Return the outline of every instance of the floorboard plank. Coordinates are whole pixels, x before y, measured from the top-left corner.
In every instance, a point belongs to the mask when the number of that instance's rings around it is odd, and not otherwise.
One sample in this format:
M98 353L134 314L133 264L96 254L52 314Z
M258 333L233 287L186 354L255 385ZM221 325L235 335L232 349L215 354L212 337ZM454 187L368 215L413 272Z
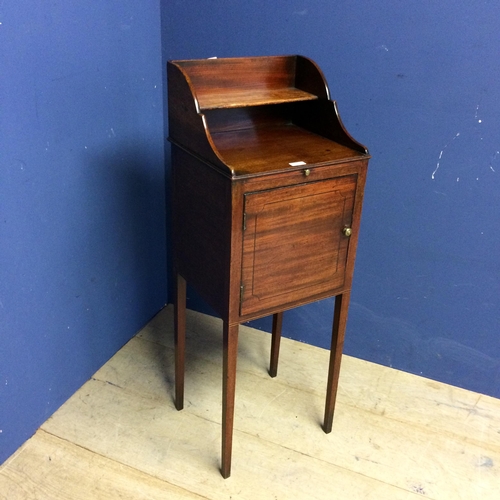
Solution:
M247 372L238 374L236 405L235 428L275 444L379 480L410 491L418 491L437 498L447 495L453 498L462 498L465 486L468 495L472 492L469 477L473 480L475 494L488 499L488 493L500 479L498 467L489 467L484 464L500 464L500 450L492 442L486 445L449 432L438 432L431 426L415 426L339 402L332 434L325 436L320 427L324 401L319 395L288 386L277 380ZM99 374L116 385L120 383L138 394L147 395L156 400L166 400L165 388L155 363L149 363L151 352L164 351L163 358L168 360L170 349L157 347L137 337ZM194 359L186 377L186 411L220 424L220 365L211 359ZM140 378L130 375L141 372Z
M142 499L155 500L171 499L200 500L206 497L201 496L140 472L133 468L125 466L39 430L22 448L19 452L0 469L0 499L4 500L89 500L93 499L106 500L138 500Z
M188 410L177 412L170 401L159 401L134 395L109 383L92 380L42 427L47 431L131 467L138 468L146 473L213 499L228 498L284 498L289 499L330 498L336 490L351 492L349 498L412 498L413 493L343 468L261 439L248 433L235 430L232 477L226 481L219 475L220 424L193 414Z
M18 500L45 499L185 498L240 499L412 499L423 496L430 499L497 499L500 480L500 400L488 397L344 355L333 432L326 436L321 429L329 352L283 338L277 379L268 377L270 335L242 325L239 346L232 478L225 480L219 474L221 419L222 324L219 319L188 311L185 410L176 412L173 402L173 352L172 309L168 306L158 315L42 426L41 430L0 468L0 499Z

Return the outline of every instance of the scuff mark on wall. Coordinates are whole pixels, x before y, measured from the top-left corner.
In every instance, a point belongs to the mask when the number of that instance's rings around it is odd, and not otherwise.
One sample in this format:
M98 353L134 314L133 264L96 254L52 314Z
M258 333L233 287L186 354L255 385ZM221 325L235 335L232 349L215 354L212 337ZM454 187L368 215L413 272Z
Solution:
M479 103L476 107L475 115L475 119L477 119L478 123L482 123L482 120L478 118L479 107Z
M431 179L435 180L437 172L442 164L442 160L446 150L461 134L465 141L461 147L473 151L474 146L476 149L475 154L469 154L468 160L456 151L452 152L455 156L455 164L460 158L461 166L461 171L465 170L472 171L472 178L478 181L480 176L477 175L481 172L474 169L478 162L487 161L486 165L491 172L496 173L495 167L496 163L500 157L500 151L496 149L498 146L494 145L494 153L492 154L487 151L486 141L482 142L485 138L490 139L484 128L484 120L480 111L481 105L481 101L474 108L473 122L469 121L464 126L465 130L456 134L442 149L439 154L435 169L431 175ZM477 140L480 141L480 145L472 143ZM455 182L459 182L460 178L458 175ZM469 165L464 164L468 161Z
M458 132L452 139L451 141L444 146L439 155L438 160L436 167L431 176L432 181L433 180L435 179L435 175L440 167L440 162L442 158L443 154L446 149L454 140L460 136L460 132Z
M490 162L489 167L492 172L496 172L494 168L493 167L493 163L497 158L497 157L500 153L500 151L496 151L492 157Z

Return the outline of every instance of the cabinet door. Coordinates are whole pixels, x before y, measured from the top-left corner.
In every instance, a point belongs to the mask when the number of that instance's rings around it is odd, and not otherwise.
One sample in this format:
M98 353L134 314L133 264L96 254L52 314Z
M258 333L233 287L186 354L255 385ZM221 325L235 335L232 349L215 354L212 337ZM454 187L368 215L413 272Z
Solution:
M241 315L263 312L280 307L291 307L296 303L318 299L342 288L344 283L349 237L344 234L344 228L351 226L356 180L356 175L250 193L246 193L244 202L245 220L243 237L242 290L240 310Z

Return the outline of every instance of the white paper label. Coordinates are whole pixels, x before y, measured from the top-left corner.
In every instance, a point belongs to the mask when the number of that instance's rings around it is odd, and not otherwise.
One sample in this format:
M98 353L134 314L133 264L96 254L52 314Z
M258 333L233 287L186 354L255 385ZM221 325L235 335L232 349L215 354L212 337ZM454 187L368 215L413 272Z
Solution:
M292 162L288 164L293 167L297 166L306 165L306 162L302 161L298 161L296 162Z

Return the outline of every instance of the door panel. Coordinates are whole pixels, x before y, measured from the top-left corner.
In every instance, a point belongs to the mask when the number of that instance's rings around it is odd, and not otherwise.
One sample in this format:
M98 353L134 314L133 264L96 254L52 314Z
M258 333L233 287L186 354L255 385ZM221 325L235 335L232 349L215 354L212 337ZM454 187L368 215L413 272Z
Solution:
M338 288L343 286L349 238L343 235L343 228L351 225L352 214L356 184L356 175L245 194L245 229L243 235L242 293L241 310L242 315L263 311L278 306L290 306L294 303Z

